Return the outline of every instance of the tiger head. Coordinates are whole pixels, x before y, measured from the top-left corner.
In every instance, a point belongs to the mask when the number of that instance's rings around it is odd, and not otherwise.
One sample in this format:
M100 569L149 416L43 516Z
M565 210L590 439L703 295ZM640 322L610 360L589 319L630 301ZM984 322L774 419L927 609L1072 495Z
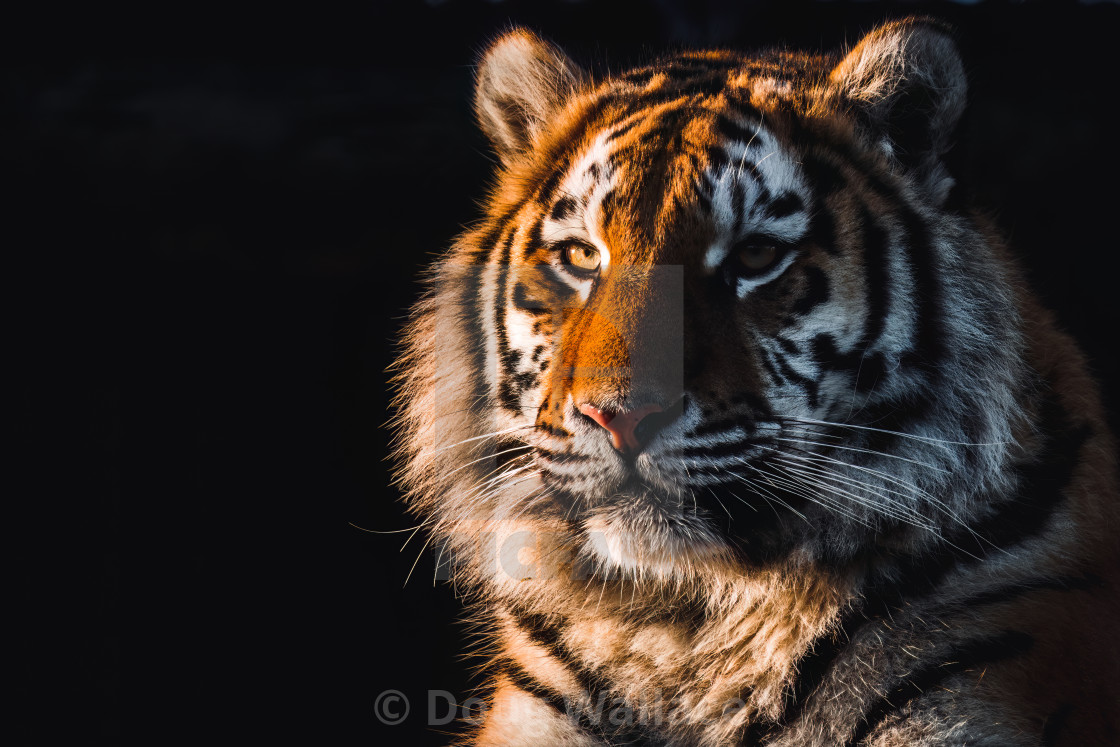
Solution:
M451 533L477 519L550 522L600 569L672 576L733 557L753 563L790 555L850 559L869 549L913 549L942 538L984 511L991 492L1005 490L1024 375L1012 284L993 244L948 199L953 183L941 161L965 101L965 78L952 38L935 22L909 20L880 26L843 57L715 52L676 54L647 67L595 79L553 46L524 30L511 31L490 46L478 69L475 108L501 160L485 216L437 265L409 335L403 369L401 437L411 460L404 471L418 510Z

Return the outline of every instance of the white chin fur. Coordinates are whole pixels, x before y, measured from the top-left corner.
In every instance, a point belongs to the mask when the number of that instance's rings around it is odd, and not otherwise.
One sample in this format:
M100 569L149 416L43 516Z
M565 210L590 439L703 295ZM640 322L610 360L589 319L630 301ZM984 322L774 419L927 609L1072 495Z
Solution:
M620 573L629 576L682 579L725 557L729 550L727 544L709 528L703 518L690 513L686 515L684 509L667 509L659 505L658 498L644 496L631 498L625 503L600 508L584 521L585 539L582 554L594 562L601 572L611 575Z

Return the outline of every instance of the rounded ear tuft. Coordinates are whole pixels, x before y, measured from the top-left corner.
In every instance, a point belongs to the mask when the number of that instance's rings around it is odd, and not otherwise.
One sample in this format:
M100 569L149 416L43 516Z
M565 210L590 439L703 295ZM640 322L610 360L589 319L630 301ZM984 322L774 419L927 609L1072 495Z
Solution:
M941 158L950 145L952 134L965 106L967 83L959 53L946 25L932 19L911 18L885 24L868 33L830 73L830 88L839 103L857 111L896 161L916 174L936 193L947 191Z
M494 42L483 55L476 74L475 110L482 128L503 160L508 162L527 150L550 119L578 91L584 77L582 72L561 50L526 30L518 28L508 32Z

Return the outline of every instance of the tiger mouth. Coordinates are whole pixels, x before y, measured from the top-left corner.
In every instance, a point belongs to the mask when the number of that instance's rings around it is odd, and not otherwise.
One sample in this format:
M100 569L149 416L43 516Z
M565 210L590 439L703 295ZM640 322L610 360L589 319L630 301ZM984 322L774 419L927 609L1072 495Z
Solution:
M538 448L537 453L542 459L542 474L550 475L549 465L582 466L586 477L603 477L600 487L602 496L637 492L664 495L675 495L684 490L688 492L726 483L737 475L751 475L770 458L781 454L786 450L781 443L782 429L780 424L747 419L748 423L740 424L746 433L729 430L704 444L651 442L638 452L615 449L590 453L575 449L560 451ZM678 414L666 412L663 419L673 423L679 418ZM646 418L662 418L661 412ZM660 424L654 422L650 428L658 428ZM728 420L723 425L738 424Z
M678 505L666 502L663 493L650 491L636 481L602 505L588 510L581 522L584 538L583 553L603 569L661 576L673 576L704 561L725 557L734 552L727 539L714 525L707 509L686 499Z

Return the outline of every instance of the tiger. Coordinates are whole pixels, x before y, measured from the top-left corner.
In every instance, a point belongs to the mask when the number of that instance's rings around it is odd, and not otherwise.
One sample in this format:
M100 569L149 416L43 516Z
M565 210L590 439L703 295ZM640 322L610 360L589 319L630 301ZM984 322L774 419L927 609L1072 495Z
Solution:
M482 216L434 263L402 336L396 376L396 444L402 493L467 607L486 674L486 705L462 727L464 743L476 745L1120 745L1117 450L1083 353L1032 293L992 218L962 202L946 160L968 91L954 30L934 18L907 18L878 25L852 47L832 53L679 51L629 71L592 74L534 32L514 26L490 44L477 65L473 107L498 159Z

